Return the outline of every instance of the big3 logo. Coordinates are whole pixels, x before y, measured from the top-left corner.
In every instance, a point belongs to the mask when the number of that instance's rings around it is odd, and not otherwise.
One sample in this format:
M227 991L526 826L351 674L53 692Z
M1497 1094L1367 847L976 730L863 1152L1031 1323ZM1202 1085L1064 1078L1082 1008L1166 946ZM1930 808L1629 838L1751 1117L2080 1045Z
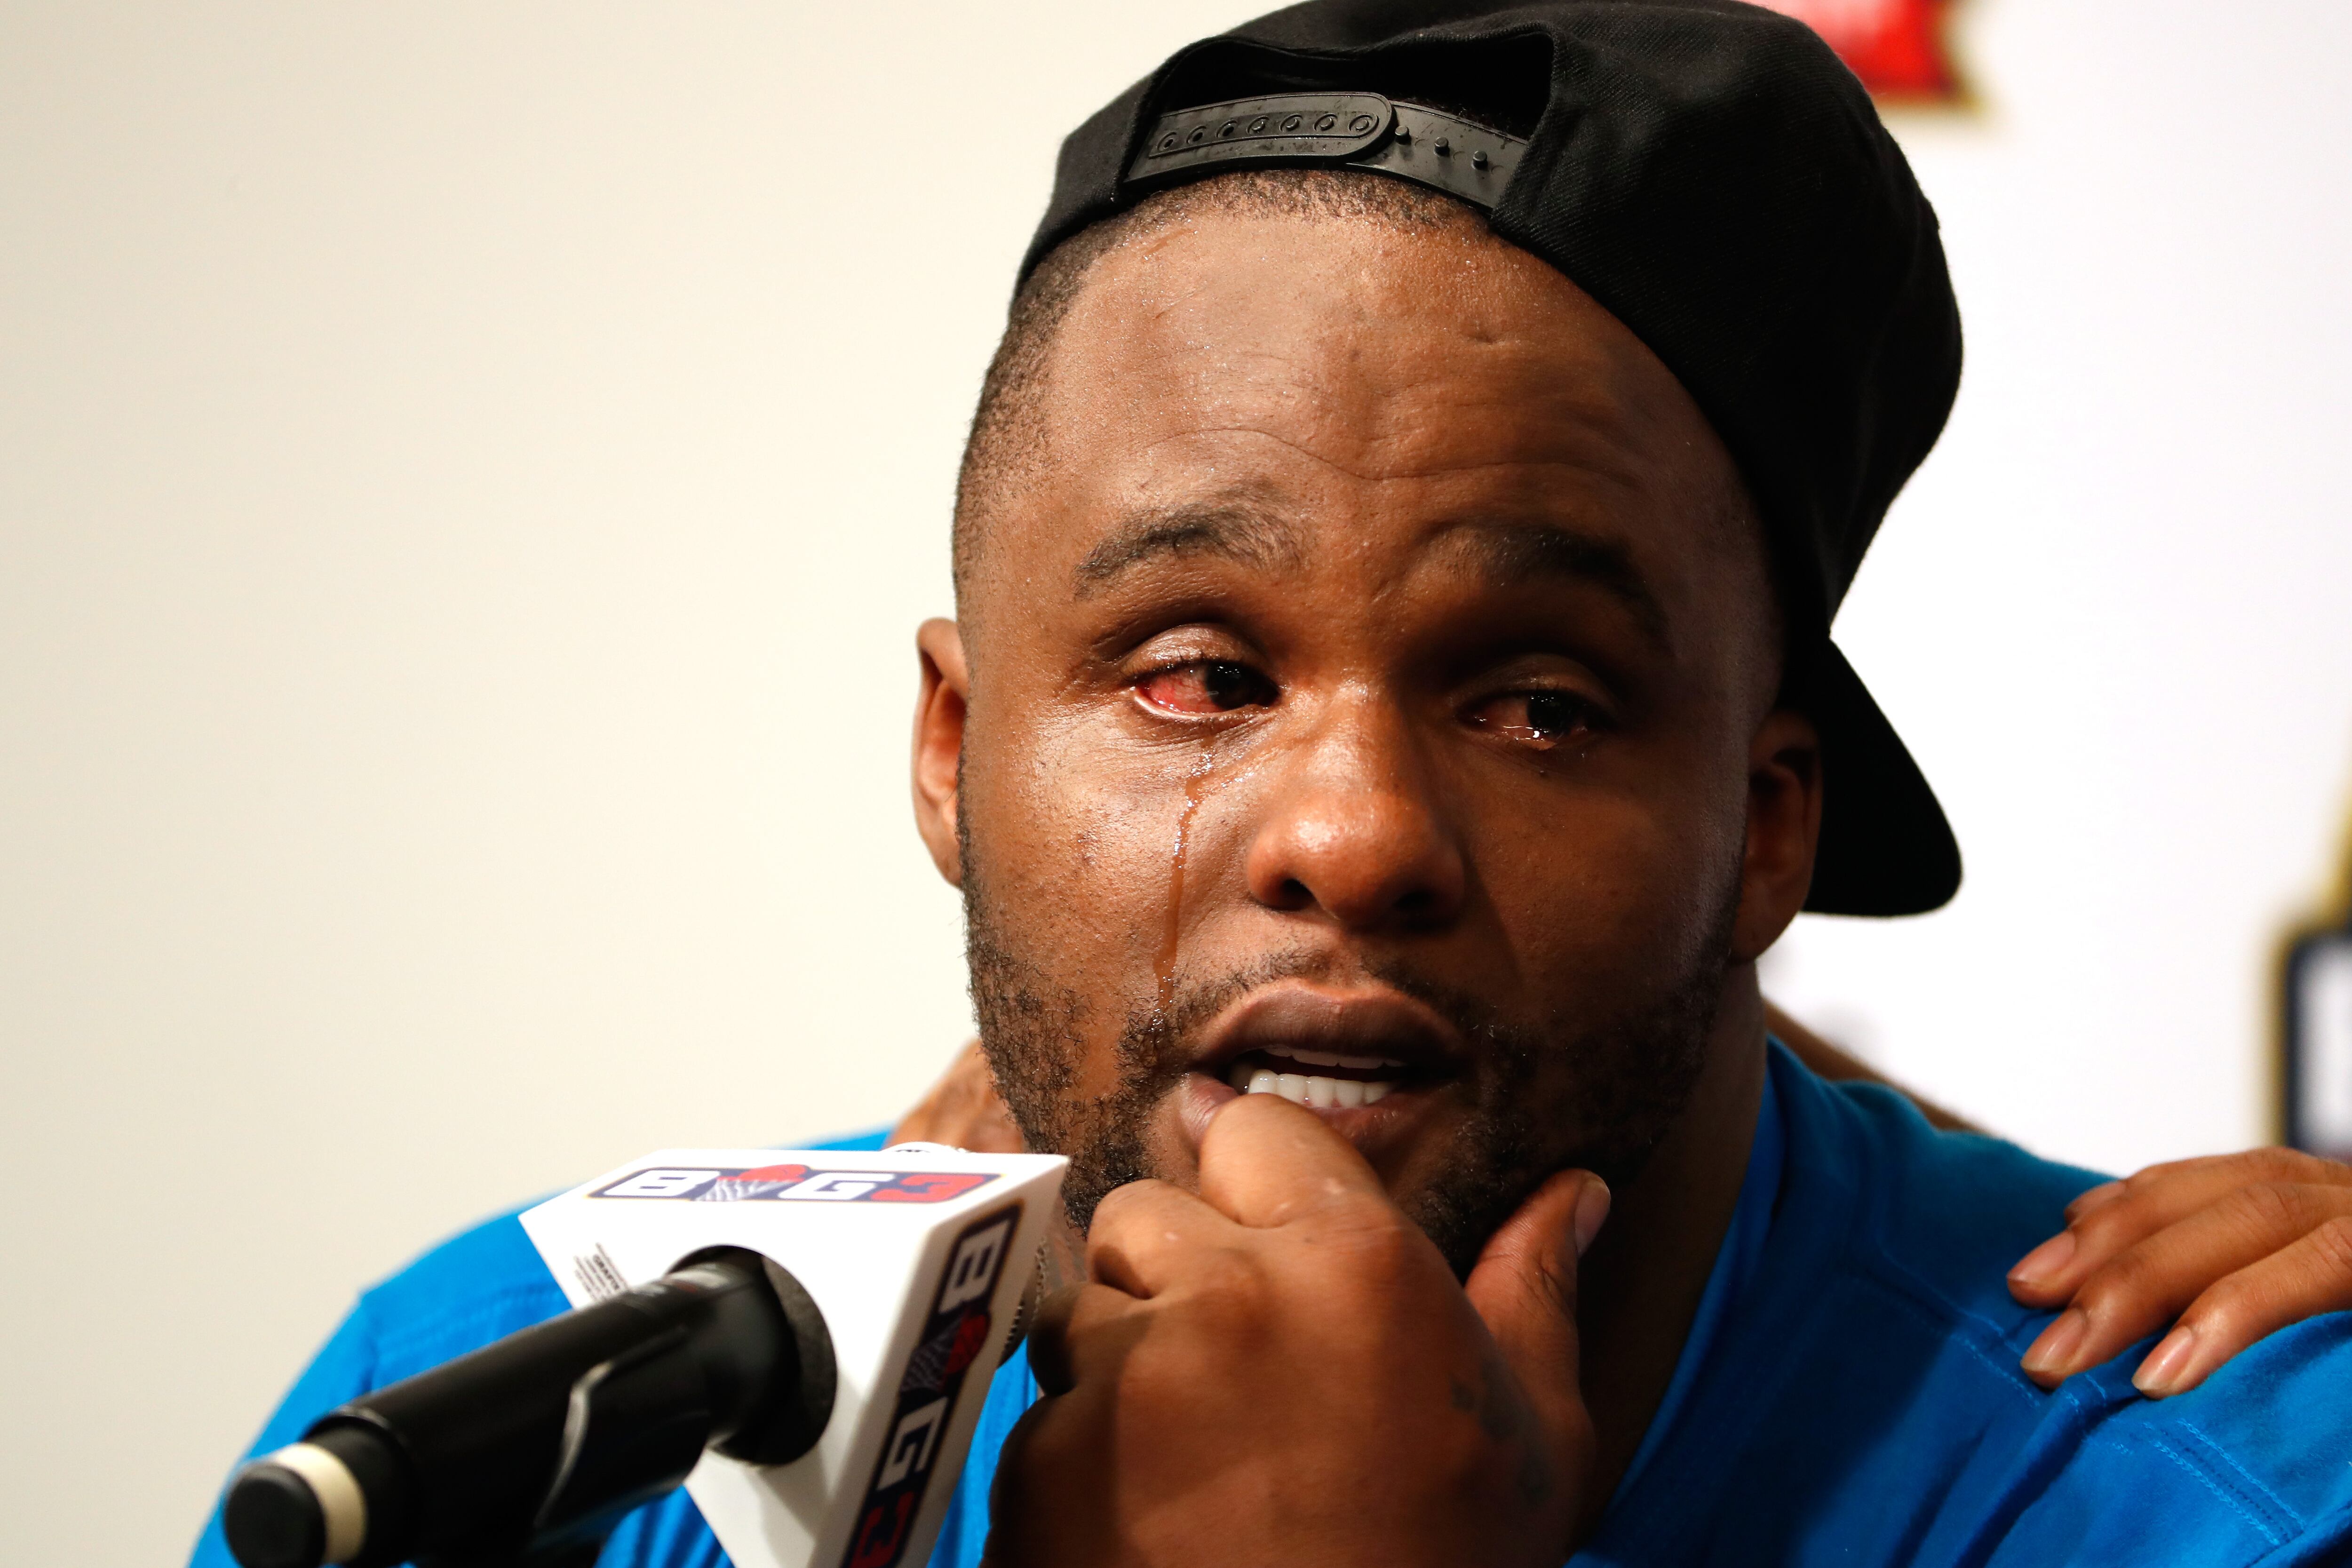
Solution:
M1016 1203L975 1220L964 1229L950 1250L924 1330L901 1377L892 1421L844 1562L844 1568L900 1568L914 1523L921 1510L968 1370L987 1344L993 1322L990 1308L1018 1223L1021 1206Z

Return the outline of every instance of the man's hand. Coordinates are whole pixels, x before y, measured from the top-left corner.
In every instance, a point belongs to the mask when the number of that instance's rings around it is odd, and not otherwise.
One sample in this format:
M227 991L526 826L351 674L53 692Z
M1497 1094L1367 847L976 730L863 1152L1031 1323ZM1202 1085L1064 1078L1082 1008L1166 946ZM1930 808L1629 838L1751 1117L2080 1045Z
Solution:
M1200 1195L1150 1180L1118 1189L1098 1206L1087 1247L1090 1282L1054 1300L1030 1332L1031 1356L1045 1396L1022 1419L1000 1458L987 1561L999 1568L1355 1564L1559 1565L1570 1553L1594 1442L1578 1385L1577 1260L1607 1214L1607 1188L1585 1172L1555 1174L1492 1238L1465 1288L1420 1229L1391 1204L1364 1159L1311 1112L1268 1094L1229 1101L1211 1124L1202 1147Z
M2137 1382L2145 1393L2159 1397L2195 1387L2222 1363L2271 1331L2321 1313L2352 1308L2352 1166L2273 1148L2156 1166L2084 1194L2067 1211L2068 1228L2021 1260L2010 1276L2011 1292L2024 1304L2045 1309L2073 1308L2048 1328L2023 1359L2026 1373L2046 1387L2112 1357L2134 1342L2177 1321L2188 1332L2168 1337L2143 1363ZM919 1139L982 1151L1018 1152L1023 1147L974 1041L896 1131L893 1141ZM1866 1071L1776 1010L1772 1026L1818 1071L1835 1079Z
M2009 1276L2012 1294L2027 1306L2066 1308L2025 1353L2022 1368L2044 1387L2114 1356L2136 1341L2178 1320L2172 1331L2142 1362L2133 1379L2142 1393L2158 1398L2194 1388L2228 1359L2271 1332L2319 1313L2352 1308L2352 1167L2284 1148L2159 1164L2084 1192L2066 1210L2067 1228L2022 1258Z

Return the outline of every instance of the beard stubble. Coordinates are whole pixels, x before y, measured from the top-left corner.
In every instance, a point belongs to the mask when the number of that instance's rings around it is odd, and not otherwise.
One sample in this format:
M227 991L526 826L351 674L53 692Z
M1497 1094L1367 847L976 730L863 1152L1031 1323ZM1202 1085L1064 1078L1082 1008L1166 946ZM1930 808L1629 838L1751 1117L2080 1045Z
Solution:
M1615 1187L1633 1178L1687 1104L1702 1070L1728 963L1739 892L1736 869L1685 962L1658 989L1610 1025L1595 1026L1557 1017L1536 1028L1512 1025L1478 996L1433 982L1395 962L1363 965L1363 973L1431 1006L1457 1028L1473 1053L1472 1110L1454 1129L1430 1180L1396 1198L1461 1277L1466 1277L1489 1237L1554 1171L1590 1168ZM1153 1164L1147 1136L1149 1118L1190 1071L1189 1040L1243 994L1283 979L1328 979L1328 963L1306 952L1274 952L1238 973L1175 986L1168 1004L1129 1008L1113 1044L1115 1083L1098 1095L1078 1092L1078 1070L1093 1011L1087 999L1025 954L1013 923L989 896L967 841L963 879L970 987L984 1049L1000 1092L1031 1149L1068 1157L1062 1202L1081 1235L1102 1199L1126 1183L1167 1175Z

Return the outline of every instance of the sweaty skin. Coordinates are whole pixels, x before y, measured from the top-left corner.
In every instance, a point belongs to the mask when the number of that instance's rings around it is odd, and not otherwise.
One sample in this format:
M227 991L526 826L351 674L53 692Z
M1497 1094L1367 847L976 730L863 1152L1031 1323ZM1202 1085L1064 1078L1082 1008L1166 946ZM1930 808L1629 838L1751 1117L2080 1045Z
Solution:
M1243 1460L1313 1471L1315 1456L1206 1394L1236 1333L1271 1361L1370 1382L1380 1346L1410 1343L1448 1375L1391 1392L1387 1419L1402 1432L1477 1428L1496 1474L1549 1468L1520 1490L1471 1484L1475 1458L1393 1489L1427 1542L1487 1542L1490 1562L1557 1560L1597 1514L1662 1394L1736 1197L1761 1086L1763 1024L1753 964L1803 902L1822 801L1811 724L1774 706L1779 649L1762 550L1731 462L1685 392L1640 342L1559 273L1475 227L1213 213L1129 243L1101 258L1062 329L1042 400L1051 479L1003 502L965 592L965 626L927 624L917 744L918 814L939 868L969 895L976 997L997 1079L1031 1143L1072 1153L1075 1215L1136 1176L1085 1238L1096 1281L1039 1344L1118 1396L1044 1401L1005 1458L1002 1530L1079 1508L1122 1510L1094 1537L1149 1562L1283 1536ZM1378 1105L1306 1110L1251 1096L1245 1125L1213 1141L1246 1052L1293 1042L1402 1061L1402 1084ZM1349 1226L1383 1239L1350 1251L1219 1198L1288 1176L1306 1194L1345 1189ZM1382 1510L1314 1521L1320 1560L1403 1561ZM1578 1275L1570 1215L1590 1212L1588 1168L1615 1185L1613 1215ZM1473 1303L1457 1281L1508 1235L1508 1281ZM1369 1460L1361 1423L1320 1430L1336 1472ZM1234 1235L1251 1232L1243 1300L1175 1287L1235 1275ZM1119 1301L1223 1331L1133 1333ZM1528 1323L1574 1301L1582 1358ZM1150 1241L1152 1286L1129 1268L1139 1224L1199 1242ZM1317 1299L1389 1317L1337 1335ZM1536 1429L1489 1418L1503 1407L1549 1413ZM1114 1464L1149 1436L1153 1464Z
M992 1556L1008 1562L1557 1561L1590 1528L1657 1404L1737 1192L1759 1082L1761 1017L1752 963L1801 904L1821 803L1812 731L1772 708L1776 642L1759 552L1730 463L1670 374L1572 284L1471 226L1223 212L1128 239L1094 267L1053 353L1026 486L990 498L986 547L961 582L964 625L927 624L914 753L918 820L942 874L965 888L989 1065L927 1109L939 1124L1074 1156L1064 1263L1085 1284L1040 1320L1032 1352L1048 1391L1003 1451ZM2020 1300L2065 1311L2024 1359L2047 1384L2179 1318L2137 1377L2151 1396L2183 1391L2265 1331L2352 1302L2352 1171L2266 1150L2155 1170L2086 1194L2011 1279ZM1294 1047L1376 1062L1394 1089L1309 1111L1232 1088L1299 1067ZM1795 1031L1829 1077L1872 1076Z

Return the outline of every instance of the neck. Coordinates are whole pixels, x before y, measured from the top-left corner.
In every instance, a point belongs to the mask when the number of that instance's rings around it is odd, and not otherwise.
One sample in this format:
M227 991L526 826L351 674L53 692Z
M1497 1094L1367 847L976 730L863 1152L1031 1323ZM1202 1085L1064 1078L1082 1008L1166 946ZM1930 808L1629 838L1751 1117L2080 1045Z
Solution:
M1688 1105L1636 1178L1614 1194L1611 1216L1582 1265L1579 1284L1582 1395L1595 1426L1598 1449L1580 1538L1589 1534L1636 1452L1671 1380L1737 1203L1754 1134L1766 1071L1764 1014L1753 963L1730 972L1710 1035L1706 1061Z

